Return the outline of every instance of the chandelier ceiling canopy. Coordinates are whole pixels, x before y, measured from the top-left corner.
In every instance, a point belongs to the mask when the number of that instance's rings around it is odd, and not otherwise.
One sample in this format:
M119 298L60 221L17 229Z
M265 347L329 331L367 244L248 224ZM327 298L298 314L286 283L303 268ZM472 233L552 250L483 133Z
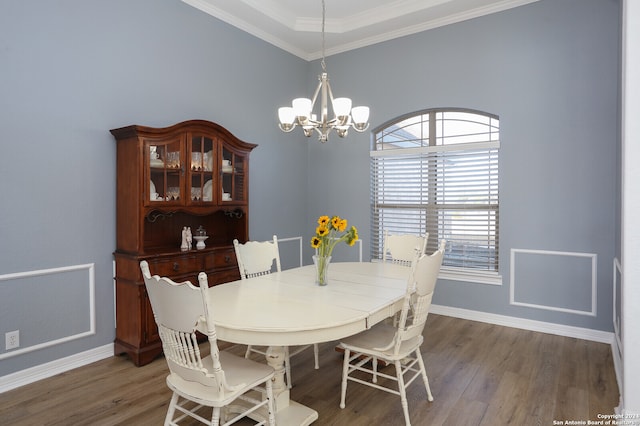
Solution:
M330 131L335 129L339 137L345 137L352 126L356 132L364 132L369 126L368 120L369 116L369 107L365 106L352 107L352 99L344 97L334 98L326 71L325 52L325 1L322 0L322 58L321 62L322 72L318 77L319 82L312 99L304 98L293 99L292 106L278 108L279 128L285 132L290 132L296 127L300 125L305 136L310 137L316 130L322 143L327 142ZM313 112L318 98L319 94L319 114ZM333 112L333 118L329 119L329 105Z

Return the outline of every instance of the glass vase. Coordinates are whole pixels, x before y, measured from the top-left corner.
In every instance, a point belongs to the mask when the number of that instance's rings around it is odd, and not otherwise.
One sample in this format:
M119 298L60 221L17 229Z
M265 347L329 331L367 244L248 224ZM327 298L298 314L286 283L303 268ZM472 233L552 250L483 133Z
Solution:
M316 283L320 286L326 286L328 283L328 268L331 260L331 256L325 256L313 255L313 259L316 271Z

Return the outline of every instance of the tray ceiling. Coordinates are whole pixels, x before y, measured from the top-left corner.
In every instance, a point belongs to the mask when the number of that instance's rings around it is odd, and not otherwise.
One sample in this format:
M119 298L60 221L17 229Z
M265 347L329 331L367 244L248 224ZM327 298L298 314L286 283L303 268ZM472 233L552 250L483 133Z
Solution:
M325 47L327 56L438 27L501 11L533 2L537 0L326 0ZM181 0L192 6L297 56L307 60L313 60L321 57L322 41L321 34L322 0Z

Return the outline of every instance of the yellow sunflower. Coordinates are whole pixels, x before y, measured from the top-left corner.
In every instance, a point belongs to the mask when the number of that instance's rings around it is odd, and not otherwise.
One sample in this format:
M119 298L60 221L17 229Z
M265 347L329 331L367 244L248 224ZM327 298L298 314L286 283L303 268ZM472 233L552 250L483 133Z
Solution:
M320 238L314 236L311 240L311 244L312 248L319 248L322 242Z
M329 222L329 217L325 215L324 216L320 216L318 219L318 224L321 226L327 226Z
M322 237L326 236L329 232L329 229L325 226L321 225L316 228L316 233L318 237Z
M334 216L331 220L331 224L334 229L339 229L339 227L341 220L339 216Z

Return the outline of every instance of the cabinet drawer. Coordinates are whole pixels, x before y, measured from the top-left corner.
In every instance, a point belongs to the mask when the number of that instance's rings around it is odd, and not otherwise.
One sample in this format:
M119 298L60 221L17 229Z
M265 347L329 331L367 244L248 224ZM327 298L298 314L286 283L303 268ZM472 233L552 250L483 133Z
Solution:
M205 269L208 271L213 269L217 269L233 267L237 268L237 263L234 249L230 248L213 252L208 254L205 258Z
M149 260L150 274L170 277L187 274L195 272L197 274L202 268L197 256L181 256L168 259L157 259Z

